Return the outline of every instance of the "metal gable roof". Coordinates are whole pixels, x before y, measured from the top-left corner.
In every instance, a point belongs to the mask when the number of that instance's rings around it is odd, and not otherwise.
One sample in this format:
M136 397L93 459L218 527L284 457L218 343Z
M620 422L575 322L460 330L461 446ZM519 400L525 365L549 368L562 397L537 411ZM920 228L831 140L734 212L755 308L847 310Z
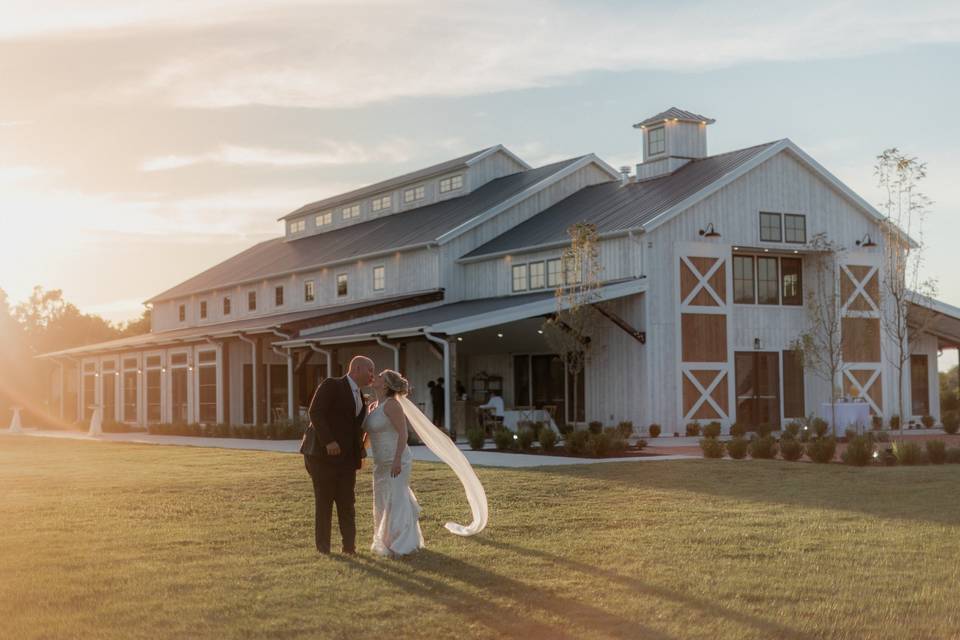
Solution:
M578 161L581 158L572 158L527 171L523 171L493 180L467 195L294 240L279 237L262 242L151 298L148 303L245 283L369 255L382 254L432 243L440 236L507 199L518 194Z
M464 255L461 259L470 259L506 253L526 248L568 242L567 227L581 221L596 224L599 235L622 232L641 227L647 222L710 185L776 144L771 142L690 162L671 174L656 178L621 185L620 181L612 181L584 188L505 233Z
M716 120L695 113L673 107L651 117L633 125L634 128L647 127L645 126L661 123L667 120L674 120L709 124L713 124Z

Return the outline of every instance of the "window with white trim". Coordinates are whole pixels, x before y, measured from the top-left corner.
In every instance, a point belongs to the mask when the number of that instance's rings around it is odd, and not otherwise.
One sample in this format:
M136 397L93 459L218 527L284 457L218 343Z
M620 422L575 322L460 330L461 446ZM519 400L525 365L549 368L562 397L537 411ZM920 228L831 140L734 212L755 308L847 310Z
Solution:
M529 264L529 289L539 289L544 288L546 284L545 263L543 262L534 262Z
M346 220L358 217L360 214L360 204L356 204L351 206L342 208L342 218Z
M392 196L386 195L372 200L371 208L373 212L377 212L390 209L392 205Z
M222 303L223 315L227 316L231 315L232 309L232 305L230 296L224 296Z
M319 227L328 225L332 223L332 211L327 211L320 214L316 215L315 220L315 226Z
M463 174L458 174L440 180L439 185L439 189L440 193L446 193L452 191L461 189L463 186Z
M525 291L528 289L528 275L527 264L515 265L512 268L512 289L514 292Z
M315 280L306 280L304 283L304 301L309 303L315 301Z
M372 271L373 281L373 291L383 291L385 287L385 266L375 266Z
M558 287L563 285L563 272L561 259L552 259L547 261L547 285L550 287Z
M257 295L256 291L248 291L248 311L256 311L257 307Z
M425 188L423 185L411 188L405 190L403 195L405 204L417 201L423 199L425 196Z
M207 319L207 301L203 300L200 302L199 309L200 319Z
M284 286L275 286L275 306L279 307L284 305Z
M178 316L180 322L185 322L186 318L186 304L180 304L178 310Z
M294 233L303 232L306 227L306 219L301 219L296 221L291 222L289 226L290 229L290 233Z
M337 297L347 296L348 292L348 278L347 274L338 274L336 277L336 293Z

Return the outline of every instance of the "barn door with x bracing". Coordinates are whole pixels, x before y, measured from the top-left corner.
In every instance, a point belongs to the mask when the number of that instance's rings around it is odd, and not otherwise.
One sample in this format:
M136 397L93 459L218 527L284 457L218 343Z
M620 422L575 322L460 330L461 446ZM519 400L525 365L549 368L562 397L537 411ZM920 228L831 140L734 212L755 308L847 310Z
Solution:
M849 256L849 261L841 266L839 276L841 306L841 328L843 371L843 389L845 394L864 398L870 405L873 415L883 415L883 392L880 315L880 285L879 256L863 254Z
M704 243L678 244L676 264L678 271L678 352L680 356L680 376L678 392L681 416L684 422L694 420L730 422L732 385L729 347L729 247Z

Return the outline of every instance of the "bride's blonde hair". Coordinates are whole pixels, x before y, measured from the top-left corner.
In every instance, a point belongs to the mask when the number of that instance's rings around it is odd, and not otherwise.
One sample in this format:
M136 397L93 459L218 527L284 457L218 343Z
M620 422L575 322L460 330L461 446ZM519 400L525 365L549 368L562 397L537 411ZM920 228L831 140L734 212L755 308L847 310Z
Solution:
M409 391L409 381L399 373L393 370L385 369L382 374L385 385L389 395L406 395Z

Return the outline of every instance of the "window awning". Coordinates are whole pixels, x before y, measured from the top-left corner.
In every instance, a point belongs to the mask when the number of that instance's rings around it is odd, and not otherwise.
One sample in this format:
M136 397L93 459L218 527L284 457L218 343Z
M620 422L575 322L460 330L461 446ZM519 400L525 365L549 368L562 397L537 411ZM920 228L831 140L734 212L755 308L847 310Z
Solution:
M451 303L409 313L351 325L329 330L319 329L302 331L297 338L276 343L282 347L298 347L313 344L342 344L372 340L376 338L399 338L421 335L425 332L450 335L455 335L532 317L548 315L556 311L557 303L553 289L539 292ZM647 283L643 277L604 284L598 291L598 301L610 300L646 292Z
M917 296L912 303L918 310L918 314L922 319L923 331L936 337L938 342L938 348L960 348L960 308L951 305L932 298Z

